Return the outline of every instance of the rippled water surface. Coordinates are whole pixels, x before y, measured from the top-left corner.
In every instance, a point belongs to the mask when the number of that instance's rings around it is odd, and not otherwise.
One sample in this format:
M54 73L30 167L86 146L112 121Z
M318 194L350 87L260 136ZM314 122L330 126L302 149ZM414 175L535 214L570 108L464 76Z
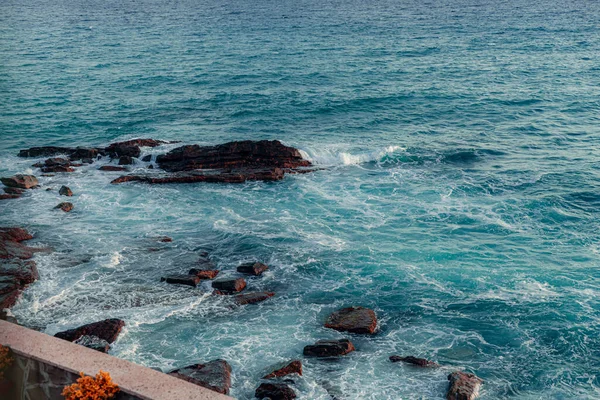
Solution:
M221 357L233 366L233 397L249 400L269 366L301 355L302 347L319 339L347 336L321 327L329 312L346 305L374 307L380 318L380 332L374 337L351 336L358 350L338 361L304 360L305 374L295 385L301 399L443 399L450 370L465 369L485 379L481 399L590 399L600 397L600 223L600 66L600 3L593 1L490 1L486 0L384 1L168 1L2 0L0 7L0 174L34 171L34 160L16 158L17 150L37 145L105 145L115 140L142 137L206 144L243 139L280 139L326 169L311 174L291 175L276 183L162 185L108 184L118 174L96 170L105 160L71 173L39 178L43 187L18 199L0 202L1 223L25 226L36 234L36 244L53 246L55 253L35 255L41 275L13 310L22 323L50 333L111 316L124 319L128 325L110 352L119 357L164 370ZM259 305L231 309L223 298L210 296L208 282L195 289L159 283L161 275L186 271L200 251L208 251L225 276L234 276L237 263L257 259L272 266L264 277L249 280L250 288L276 291L276 297ZM436 370L420 370L388 362L391 354L423 356L446 366ZM65 183L73 189L75 210L68 214L51 210L60 200L56 189ZM173 243L155 243L158 235L172 236Z

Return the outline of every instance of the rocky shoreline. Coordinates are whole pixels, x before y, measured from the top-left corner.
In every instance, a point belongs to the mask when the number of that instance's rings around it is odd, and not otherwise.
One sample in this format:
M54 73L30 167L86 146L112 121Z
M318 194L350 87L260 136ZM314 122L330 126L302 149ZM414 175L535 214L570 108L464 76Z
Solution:
M106 172L127 171L127 166L143 162L148 163L149 173L124 175L112 180L112 184L131 182L158 184L206 182L211 183L242 183L248 181L277 181L283 179L286 173L301 173L315 171L314 165L303 158L299 150L284 145L278 141L249 141L231 142L215 146L183 145L154 158L148 154L141 161L142 147L158 147L172 142L149 139L135 139L95 148L45 146L19 151L19 157L50 157L33 165L44 174L69 173L85 164L89 165L105 157L109 158L112 165L104 165L98 169ZM228 297L232 307L241 307L265 301L276 301L276 293L269 291L252 291L252 279L259 278L270 266L257 261L243 263L236 267L237 277L217 280L220 271L205 253L201 253L195 267L176 275L163 276L159 281L169 284L196 287L203 281L211 281L212 295ZM39 277L36 264L31 258L35 252L49 250L29 247L21 243L34 238L24 228L0 228L0 307L3 311L2 317L16 322L8 311L17 301L22 291ZM127 322L119 319L106 319L57 333L56 337L107 353ZM223 394L229 394L232 369L227 361L219 359L182 367L169 372L169 374ZM334 311L324 322L323 327L353 335L376 335L378 331L378 319L375 310L359 306L352 306ZM296 398L293 375L303 375L302 360L296 359L284 365L274 366L272 372L264 375L254 397L261 399L284 400ZM450 400L471 400L477 397L483 381L475 375L454 370L448 376L449 383L446 398ZM336 340L320 340L303 348L303 356L329 359L348 355L357 349L349 338ZM17 175L0 179L5 186L0 200L17 199L30 190L40 187L38 179L32 175ZM393 355L388 358L393 363L399 362L422 368L445 368L434 362L418 357ZM71 202L62 202L54 207L68 213L75 207ZM61 196L73 197L71 189L63 185L58 192ZM162 242L170 242L172 238L163 237L156 239Z

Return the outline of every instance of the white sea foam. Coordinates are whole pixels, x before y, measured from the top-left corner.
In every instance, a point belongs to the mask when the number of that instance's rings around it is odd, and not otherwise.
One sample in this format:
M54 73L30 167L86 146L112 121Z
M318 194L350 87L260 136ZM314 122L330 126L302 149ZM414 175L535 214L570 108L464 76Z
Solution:
M312 163L318 165L353 165L380 161L385 157L405 150L402 146L389 146L385 148L366 152L359 152L353 153L337 147L327 146L318 148L310 148L300 149L301 155Z

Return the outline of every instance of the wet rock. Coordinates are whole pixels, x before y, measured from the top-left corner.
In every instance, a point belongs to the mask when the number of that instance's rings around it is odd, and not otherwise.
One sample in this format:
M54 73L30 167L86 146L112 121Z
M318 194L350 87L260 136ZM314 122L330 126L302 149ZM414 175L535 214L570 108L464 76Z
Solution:
M0 310L10 308L15 305L20 296L22 290L21 286L17 283L15 279L11 277L0 277Z
M233 301L238 305L254 304L260 302L265 301L276 294L273 292L254 292L250 293L246 293L234 296Z
M149 164L147 168L150 169L154 169L154 165L150 164L150 166Z
M65 212L70 212L73 208L74 207L72 203L68 202L61 202L55 207L53 208L58 209L60 209Z
M26 175L18 174L14 176L6 178L0 178L0 181L5 185L9 187L13 187L17 188L28 189L32 188L38 185L38 181L36 177L32 175Z
M41 171L45 173L62 173L73 172L75 171L73 167L64 165L57 165L53 166L45 167L41 168Z
M92 164L94 161L94 159L90 158L82 158L81 161L83 164Z
M243 183L247 181L277 181L283 179L285 170L278 168L272 169L255 169L235 170L227 172L221 172L217 171L177 173L165 175L127 175L119 177L110 183L117 184L127 182L140 182L152 184L187 183L207 182L208 183Z
M282 383L263 383L255 390L255 397L259 399L282 400L289 400L294 399L297 397L293 389L286 384Z
M122 156L137 158L141 155L141 150L139 146L135 145L118 144L114 144L106 148L107 153L113 158L124 157Z
M219 273L221 271L217 270L213 270L201 269L193 268L189 270L189 274L192 275L196 276L200 279L207 280L211 280L215 278Z
M472 400L478 397L480 387L483 382L482 380L473 374L461 372L462 371L456 371L447 376L450 382L449 389L446 396L447 400Z
M113 143L105 149L107 152L111 152L111 150L118 147L128 146L149 147L156 147L169 142L147 138L140 138L119 142Z
M25 190L20 188L14 187L4 187L3 189L5 193L15 195L20 195L24 193L25 191Z
M246 286L246 281L242 278L238 278L236 279L232 279L215 281L212 283L212 287L220 292L224 294L228 294L242 291Z
M159 236L155 238L158 242L167 243L171 242L174 240L170 237L166 236Z
M231 366L224 360L219 359L203 364L195 364L169 372L168 374L222 394L228 394L231 386Z
M389 357L391 362L403 362L417 366L422 367L439 367L440 365L434 362L430 361L426 359L409 356L404 357L395 355Z
M62 165L65 166L70 166L71 164L69 159L59 157L55 157L53 158L49 158L44 161L44 165L49 167L54 166Z
M130 156L120 156L118 164L121 165L132 165L133 163L134 162L132 157Z
M292 374L297 374L301 376L302 374L302 364L300 360L293 360L286 365L282 367L277 369L270 373L264 376L262 379L271 379L280 377Z
M32 239L33 237L26 229L17 227L0 227L0 240L5 241L10 241L19 242Z
M286 146L276 140L252 141L248 140L231 142L214 146L206 146L192 145L179 147L163 155L157 156L157 162L162 169L173 172L200 169L258 168L293 168L310 166L310 162L303 159L298 149Z
M73 196L73 194L72 190L68 187L63 185L59 190L59 194L65 196Z
M100 167L99 170L104 171L127 171L127 168L125 167L121 167L109 165L105 165Z
M0 194L0 200L16 199L21 197L21 195L15 194Z
M376 331L377 325L377 318L375 312L370 309L362 307L349 307L334 312L330 315L325 324L325 327L340 331L362 334L372 334Z
M71 160L82 160L82 162L90 164L92 163L94 158L98 157L100 150L95 148L78 147L68 154Z
M196 287L200 281L199 277L195 275L169 275L171 276L161 277L161 282L165 282L171 284L179 284L191 286Z
M262 274L262 273L268 269L268 266L262 263L258 262L250 262L248 263L244 263L237 267L237 271L241 273L249 274L257 276Z
M305 356L324 357L330 357L341 356L349 353L355 350L355 348L351 341L347 339L342 339L338 340L321 340L317 341L314 345L309 345L304 347L303 353Z
M148 154L150 155L147 155L142 158L141 157L141 161L146 162L150 162L152 159L152 155Z
M45 146L43 147L34 147L25 150L21 150L18 155L20 157L48 157L60 154L69 154L76 150L74 149L65 147L49 146Z
M90 335L84 335L74 341L74 343L87 347L91 349L99 351L103 353L108 353L109 349L110 349L110 345L107 341L96 336Z
M119 319L107 319L104 320L88 324L72 329L56 333L54 336L58 338L73 342L83 336L93 336L106 341L109 343L113 343L117 338L122 329L125 325L125 322Z
M13 277L20 286L23 287L39 279L39 275L36 263L31 260L26 261L19 259L5 259L0 261L0 277Z

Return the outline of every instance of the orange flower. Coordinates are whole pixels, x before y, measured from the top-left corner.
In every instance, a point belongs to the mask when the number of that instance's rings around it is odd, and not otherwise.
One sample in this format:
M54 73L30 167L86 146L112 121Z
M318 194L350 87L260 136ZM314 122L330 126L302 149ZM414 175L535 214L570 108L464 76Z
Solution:
M62 393L66 400L104 400L111 399L119 390L118 386L112 382L110 375L106 372L100 371L95 378L89 376L85 376L81 371L80 375L81 377L77 379L77 382L71 385L65 387Z
M12 363L13 362L13 358L9 356L10 349L6 346L0 345L0 379L1 381L4 377L4 370L8 368Z

